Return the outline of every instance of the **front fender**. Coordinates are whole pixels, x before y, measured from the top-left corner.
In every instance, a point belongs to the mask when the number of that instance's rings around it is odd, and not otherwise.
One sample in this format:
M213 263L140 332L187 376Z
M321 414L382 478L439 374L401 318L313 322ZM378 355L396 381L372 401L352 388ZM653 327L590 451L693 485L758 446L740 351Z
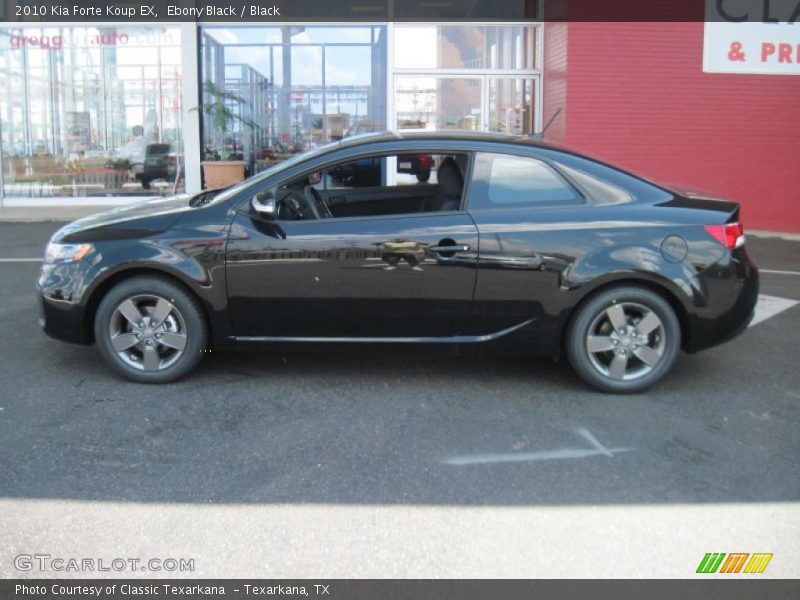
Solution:
M230 335L225 279L224 256L226 230L204 231L171 231L168 236L138 240L117 240L95 243L95 251L78 263L44 266L38 285L44 298L56 302L61 310L80 315L83 324L72 327L84 333L74 336L90 342L93 316L102 297L116 283L129 276L144 274L162 274L180 282L199 299L207 315L215 340L224 340Z
M76 301L85 305L95 292L106 285L109 279L118 279L121 273L134 270L160 272L176 278L188 287L213 310L224 310L226 306L224 290L224 240L191 240L158 238L142 240L122 245L112 244L97 244L98 259L86 271L83 278L87 283L86 288ZM200 256L216 246L219 256L217 260L208 260L208 256Z

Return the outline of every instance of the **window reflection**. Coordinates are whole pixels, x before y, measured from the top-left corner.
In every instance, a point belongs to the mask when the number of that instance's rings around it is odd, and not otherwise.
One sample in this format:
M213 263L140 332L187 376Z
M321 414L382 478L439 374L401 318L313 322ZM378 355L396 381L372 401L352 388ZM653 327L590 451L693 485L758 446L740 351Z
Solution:
M4 194L10 197L97 196L169 193L183 186L174 182L182 164L180 29L167 27L116 28L112 27L29 27L0 30L0 87L6 91L0 110L3 144Z
M237 116L224 133L205 118L203 125L204 160L223 154L235 145L250 174L257 173L293 155L360 132L386 129L386 28L382 26L329 27L325 26L281 26L277 27L206 27L202 29L202 78L240 99L230 101L229 107Z
M488 80L489 97L488 114L488 130L493 131L521 135L527 135L533 133L535 116L533 100L533 80L522 78L490 78Z
M396 78L396 95L397 129L416 129L439 130L449 129L470 130L479 130L484 126L481 111L481 78L432 77L428 76L403 76Z

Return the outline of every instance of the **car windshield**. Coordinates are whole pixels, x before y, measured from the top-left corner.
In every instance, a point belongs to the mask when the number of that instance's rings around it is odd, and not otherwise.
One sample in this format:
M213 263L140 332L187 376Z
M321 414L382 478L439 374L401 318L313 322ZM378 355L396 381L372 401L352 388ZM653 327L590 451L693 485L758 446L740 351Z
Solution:
M334 148L340 145L341 141L336 141L324 145L318 148L314 149L298 154L267 169L254 176L243 181L227 189L218 195L212 200L211 204L215 204L223 202L237 194L251 185L317 156L325 154Z

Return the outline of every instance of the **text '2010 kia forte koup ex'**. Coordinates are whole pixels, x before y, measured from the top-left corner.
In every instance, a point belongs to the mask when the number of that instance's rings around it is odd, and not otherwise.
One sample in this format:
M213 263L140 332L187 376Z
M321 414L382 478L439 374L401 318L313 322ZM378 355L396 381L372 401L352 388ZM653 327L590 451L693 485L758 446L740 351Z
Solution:
M758 272L746 254L738 204L687 195L666 189L599 162L525 138L470 134L384 134L352 138L288 160L230 189L140 203L82 219L60 229L50 240L38 284L44 330L51 336L71 342L96 343L113 370L139 382L170 382L198 365L204 349L252 343L313 342L365 342L503 345L532 354L567 357L580 378L604 392L635 392L648 388L667 374L681 348L691 353L718 344L743 331L752 316L758 293ZM409 171L408 156L430 156L431 176L423 183ZM380 177L366 181L342 176L368 161L380 169Z

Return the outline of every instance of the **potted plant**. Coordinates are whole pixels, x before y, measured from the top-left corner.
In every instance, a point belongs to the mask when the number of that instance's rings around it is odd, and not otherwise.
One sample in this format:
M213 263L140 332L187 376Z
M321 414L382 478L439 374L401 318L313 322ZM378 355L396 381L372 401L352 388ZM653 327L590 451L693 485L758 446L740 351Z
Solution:
M206 188L213 189L227 187L244 179L246 163L241 156L241 151L237 152L236 137L233 137L232 150L227 149L226 135L230 130L232 124L237 121L249 127L254 127L255 125L232 110L228 104L232 101L241 105L246 101L233 93L224 91L211 81L206 81L204 85L205 96L212 100L201 105L201 109L218 132L222 147L219 151L204 149L202 167Z

